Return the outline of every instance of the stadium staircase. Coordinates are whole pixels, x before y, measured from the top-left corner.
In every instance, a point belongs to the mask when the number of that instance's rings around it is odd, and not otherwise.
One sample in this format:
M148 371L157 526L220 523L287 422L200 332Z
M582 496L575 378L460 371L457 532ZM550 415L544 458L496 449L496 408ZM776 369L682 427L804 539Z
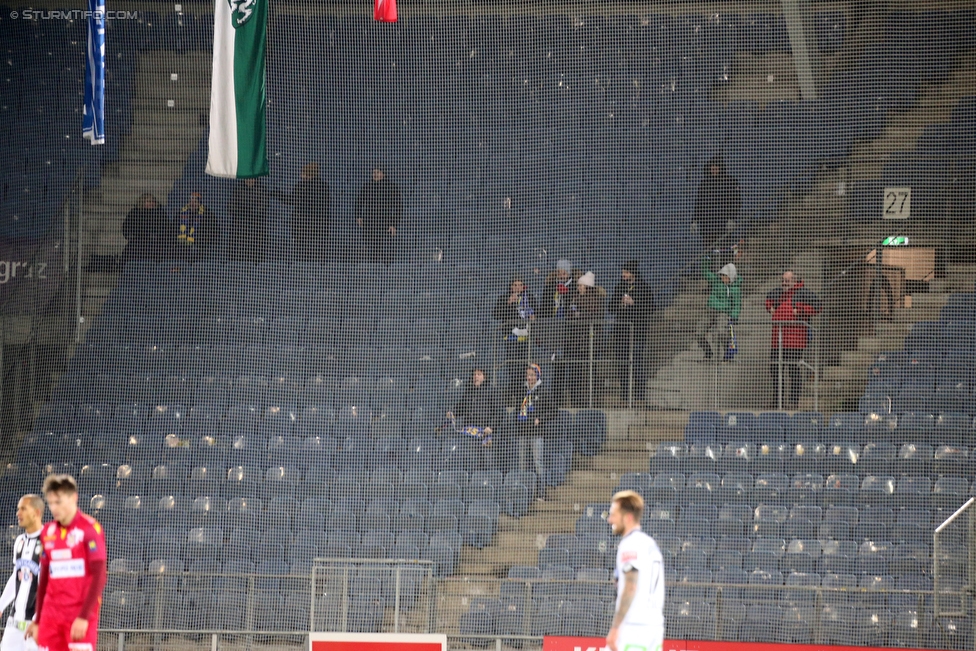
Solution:
M88 228L82 250L96 256L116 257L120 255L126 244L121 228L125 217L141 194L148 192L164 203L175 181L179 178L188 157L196 147L204 128L209 102L211 54L205 50L180 52L156 50L141 52L137 66L132 112L132 125L122 144L119 161L103 166L100 187L89 193L85 219ZM118 280L115 271L95 272L88 275L83 314L89 317L82 327L87 330ZM170 206L170 210L179 210L179 206Z
M535 502L526 516L516 519L501 514L493 545L480 549L468 546L464 547L456 574L442 583L438 605L438 620L454 623L469 609L471 599L488 597L497 599L498 582L478 580L508 577L511 567L536 565L539 550L544 549L550 535L573 534L577 520L587 505L608 499L624 473L646 472L651 451L656 450L660 442L682 439L688 416L686 412L662 412L607 409L607 439L600 453L592 457L576 456L573 469L562 486L549 489L547 502Z
M753 387L769 384L764 362L770 334L763 302L765 294L778 284L779 273L788 266L797 270L812 289L819 292L826 250L831 247L853 247L868 250L892 231L892 223L851 219L846 194L860 181L878 185L885 175L885 164L901 152L913 152L926 129L947 123L961 99L976 94L975 52L961 53L943 82L923 86L915 103L903 111L890 111L878 137L857 141L843 164L824 165L815 178L810 191L787 201L770 230L779 237L752 238L748 244L748 255L738 267L745 279L743 309L737 334L739 352L735 365L705 364L694 340L695 325L705 310L706 295L702 281L686 282L664 314L657 337L662 342L689 341L689 348L663 361L648 389L647 406L668 409L758 408L774 406L772 396L764 396L757 402ZM911 295L910 307L895 308L889 321L873 324L870 331L858 337L854 349L843 352L839 364L823 368L819 410L826 412L840 410L863 393L866 369L880 352L899 349L914 323L937 319L951 292L972 292L976 265L949 264L942 278L928 282L928 292ZM752 100L761 104L798 98L796 78L782 52L758 56L749 52L737 55L736 75L716 93L729 100ZM838 72L854 67L859 55L882 42L886 14L868 16L836 55L827 57L824 69ZM935 230L932 220L916 220L898 228L914 242L951 248L971 246L972 233L965 223ZM814 410L813 386L808 382L799 409Z

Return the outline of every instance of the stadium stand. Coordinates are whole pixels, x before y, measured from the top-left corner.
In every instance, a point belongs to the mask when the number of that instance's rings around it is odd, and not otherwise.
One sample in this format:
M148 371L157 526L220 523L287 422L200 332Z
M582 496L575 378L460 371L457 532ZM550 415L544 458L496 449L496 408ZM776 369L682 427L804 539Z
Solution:
M405 561L431 560L436 578L451 580L466 550L491 547L504 523L530 516L535 475L514 468L504 439L496 440L498 468L479 469L467 440L435 433L473 363L493 359L500 337L487 315L513 269L541 291L538 266L564 256L610 280L623 259L640 257L643 273L669 305L672 279L700 252L689 228L702 165L719 151L743 187L744 211L758 230L774 219L786 187L800 195L813 185L815 169L835 165L951 74L951 57L973 49L972 11L888 14L883 28L898 37L873 44L830 78L816 101L713 101L739 54L787 53L791 45L780 14L513 15L504 21L474 15L408 16L395 31L358 16L273 16L273 29L304 38L282 39L269 62L269 126L275 184L294 178L307 160L322 160L338 206L350 207L366 168L386 160L406 197L407 215L393 265L357 264L352 219L333 219L336 260L324 265L291 263L283 206L274 201L269 261L254 266L222 260L222 241L208 260L129 262L2 477L0 508L7 513L51 471L78 476L83 506L107 526L111 562L104 625L117 629L148 628L161 603L178 615L172 628L283 631L307 629L311 602L320 630L380 631L395 599L407 611L418 606L424 578ZM877 355L856 412L692 412L681 440L659 443L642 472L620 472L617 489L638 490L648 501L642 524L660 544L669 574L668 636L680 639L972 648L969 620L932 622L931 530L975 492L970 449L976 422L974 294L953 294L938 321L915 324L902 349ZM4 130L3 235L36 236L50 227L74 177L96 189L104 166L119 161L121 138L83 158L75 114L50 109L73 101L80 70L55 64L55 59L83 60L84 26L80 21L12 21L0 6L8 68L0 98L8 122L31 122L32 130ZM548 535L534 565L513 565L497 591L467 601L456 632L475 646L492 636L550 635L604 636L612 616L615 543L606 521L608 493L580 506L572 530ZM853 183L850 215L874 216L881 187L920 187L913 204L921 220L971 215L976 104L971 96L955 105L946 123L926 125L915 149L884 161L880 178ZM127 134L138 53L170 52L211 42L211 28L201 16L146 13L112 27L109 131ZM605 411L563 411L545 463L552 486L563 484L577 462L599 456L609 436ZM221 232L232 184L205 176L206 133L168 195L171 212L191 190L203 189ZM394 569L360 566L311 595L306 578L315 559L397 559ZM842 12L819 12L817 30L825 54L842 50L848 25ZM318 98L328 98L332 116L296 115ZM57 52L28 73L27 52ZM9 553L16 528L10 527L0 553Z

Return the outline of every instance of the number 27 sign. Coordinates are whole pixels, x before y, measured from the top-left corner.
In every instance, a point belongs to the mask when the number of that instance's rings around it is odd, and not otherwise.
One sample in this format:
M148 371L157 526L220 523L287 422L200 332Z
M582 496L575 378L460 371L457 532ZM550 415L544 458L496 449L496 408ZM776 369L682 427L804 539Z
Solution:
M883 200L883 218L891 220L902 220L910 218L911 202L911 188L903 187L901 188L885 188Z

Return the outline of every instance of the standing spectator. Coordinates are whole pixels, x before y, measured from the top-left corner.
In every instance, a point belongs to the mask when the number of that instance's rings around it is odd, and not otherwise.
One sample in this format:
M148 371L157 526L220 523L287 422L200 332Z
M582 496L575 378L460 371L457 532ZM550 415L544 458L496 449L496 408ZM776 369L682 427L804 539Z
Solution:
M40 534L43 522L44 502L38 495L30 494L22 496L18 503L16 515L18 524L25 532L17 536L13 546L13 570L0 597L0 612L6 612L10 608L0 645L1 651L33 651L37 648L33 639L25 639L24 633L28 624L34 619L36 599L37 583L42 552Z
M557 415L557 408L551 396L543 387L541 368L536 363L526 366L525 375L524 395L515 408L519 466L520 470L529 470L529 450L536 475L535 500L545 501L547 476L545 461L545 441L550 428Z
M596 284L595 273L588 271L576 281L576 293L569 307L566 323L564 346L565 357L569 366L568 371L570 399L574 407L588 406L589 386L589 369L588 364L591 340L595 355L599 354L596 338L600 330L599 320L603 317L606 307L606 291ZM562 400L562 395L557 395L557 400Z
M504 323L505 327L506 366L511 367L514 362L520 362L517 367L529 360L530 346L529 323L535 320L537 307L535 299L520 276L514 276L507 291L497 298L493 311L493 318ZM509 379L507 386L507 393L509 397L519 394L519 373L513 368L506 368Z
M446 416L450 420L460 419L461 423L459 427L476 427L489 441L497 429L504 407L496 389L486 382L486 374L482 368L474 368L471 379L452 411L447 412ZM483 440L469 438L471 445L476 447L474 457L482 459L481 465L482 469L490 469L494 467L489 444L485 445Z
M569 313L569 307L577 294L575 281L580 275L579 271L574 272L571 262L565 259L559 259L555 268L547 277L544 286L544 301L541 308L544 321L544 331L538 339L550 350L551 359L554 363L551 376L551 389L557 401L561 400L564 392L567 374L565 349L563 347L565 335L565 320Z
M392 260L392 244L397 232L402 215L402 197L398 186L388 178L382 166L377 165L372 168L371 179L361 188L355 207L356 223L361 230L363 241L363 261L387 264Z
M34 621L27 627L26 635L34 639L39 648L51 651L87 650L97 648L98 623L103 590L107 579L107 555L104 530L96 520L78 509L77 485L73 477L66 475L50 475L44 480L43 491L53 520L42 527L41 540L44 549L40 565Z
M123 263L130 260L149 259L159 260L168 258L172 253L176 237L174 224L152 194L146 193L141 195L135 206L129 211L123 223L122 231L127 243L123 253Z
M623 265L621 272L621 280L617 285L610 302L609 309L616 321L613 332L613 343L618 365L618 375L620 383L620 398L625 399L632 387L638 401L642 398L646 383L644 360L644 352L648 325L654 308L654 298L649 286L640 278L638 261L630 261ZM634 387L629 384L631 358L632 358Z
M330 252L330 233L331 223L330 192L328 184L320 178L320 169L317 163L312 162L305 165L302 169L299 180L290 193L275 192L275 197L284 204L292 206L290 221L290 228L294 253L298 260L322 263Z
M573 269L571 262L565 259L560 259L557 263L556 268L547 276L544 286L544 295L548 302L542 316L546 317L565 318L567 310L575 294L575 281ZM577 271L576 276L580 275Z
M209 225L205 206L202 202L202 194L198 192L191 192L188 203L183 206L178 216L178 222L177 247L182 255L195 259L207 253L210 243Z
M697 326L698 345L704 353L704 358L709 361L713 356L713 349L728 360L729 331L730 325L734 325L741 311L742 303L741 289L742 281L734 264L729 263L722 267L717 274L710 270L710 258L704 257L701 266L703 275L709 284L710 291L706 307L706 313Z
M228 248L228 258L237 261L255 263L261 262L265 255L266 227L268 204L267 196L262 180L250 178L237 183L228 205L227 212L231 221Z
M790 378L787 400L788 409L796 409L802 389L804 372L800 364L803 354L810 341L812 333L808 325L811 318L819 312L820 308L819 300L815 293L805 288L803 283L793 272L788 270L782 275L781 287L773 290L766 296L765 307L772 316L773 327L771 344L770 367L774 396L778 396L781 379L785 390L786 379L780 376L781 370L779 362L781 345L782 347L782 371L789 371Z
M693 225L700 232L702 249L714 246L719 238L733 230L741 209L741 194L738 182L728 174L721 156L715 156L706 164L697 196ZM719 266L725 264L727 255L713 261ZM728 242L718 244L727 246Z

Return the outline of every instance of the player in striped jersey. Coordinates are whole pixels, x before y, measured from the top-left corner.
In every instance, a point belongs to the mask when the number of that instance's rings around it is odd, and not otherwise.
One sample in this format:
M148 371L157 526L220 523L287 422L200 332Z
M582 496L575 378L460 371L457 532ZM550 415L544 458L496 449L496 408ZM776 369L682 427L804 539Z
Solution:
M37 580L39 572L41 552L40 536L45 502L37 495L27 494L19 500L16 513L18 524L24 531L14 541L13 571L0 595L0 613L8 613L2 639L0 643L0 651L32 651L37 648L33 639L25 638L25 632L34 615L36 595Z

